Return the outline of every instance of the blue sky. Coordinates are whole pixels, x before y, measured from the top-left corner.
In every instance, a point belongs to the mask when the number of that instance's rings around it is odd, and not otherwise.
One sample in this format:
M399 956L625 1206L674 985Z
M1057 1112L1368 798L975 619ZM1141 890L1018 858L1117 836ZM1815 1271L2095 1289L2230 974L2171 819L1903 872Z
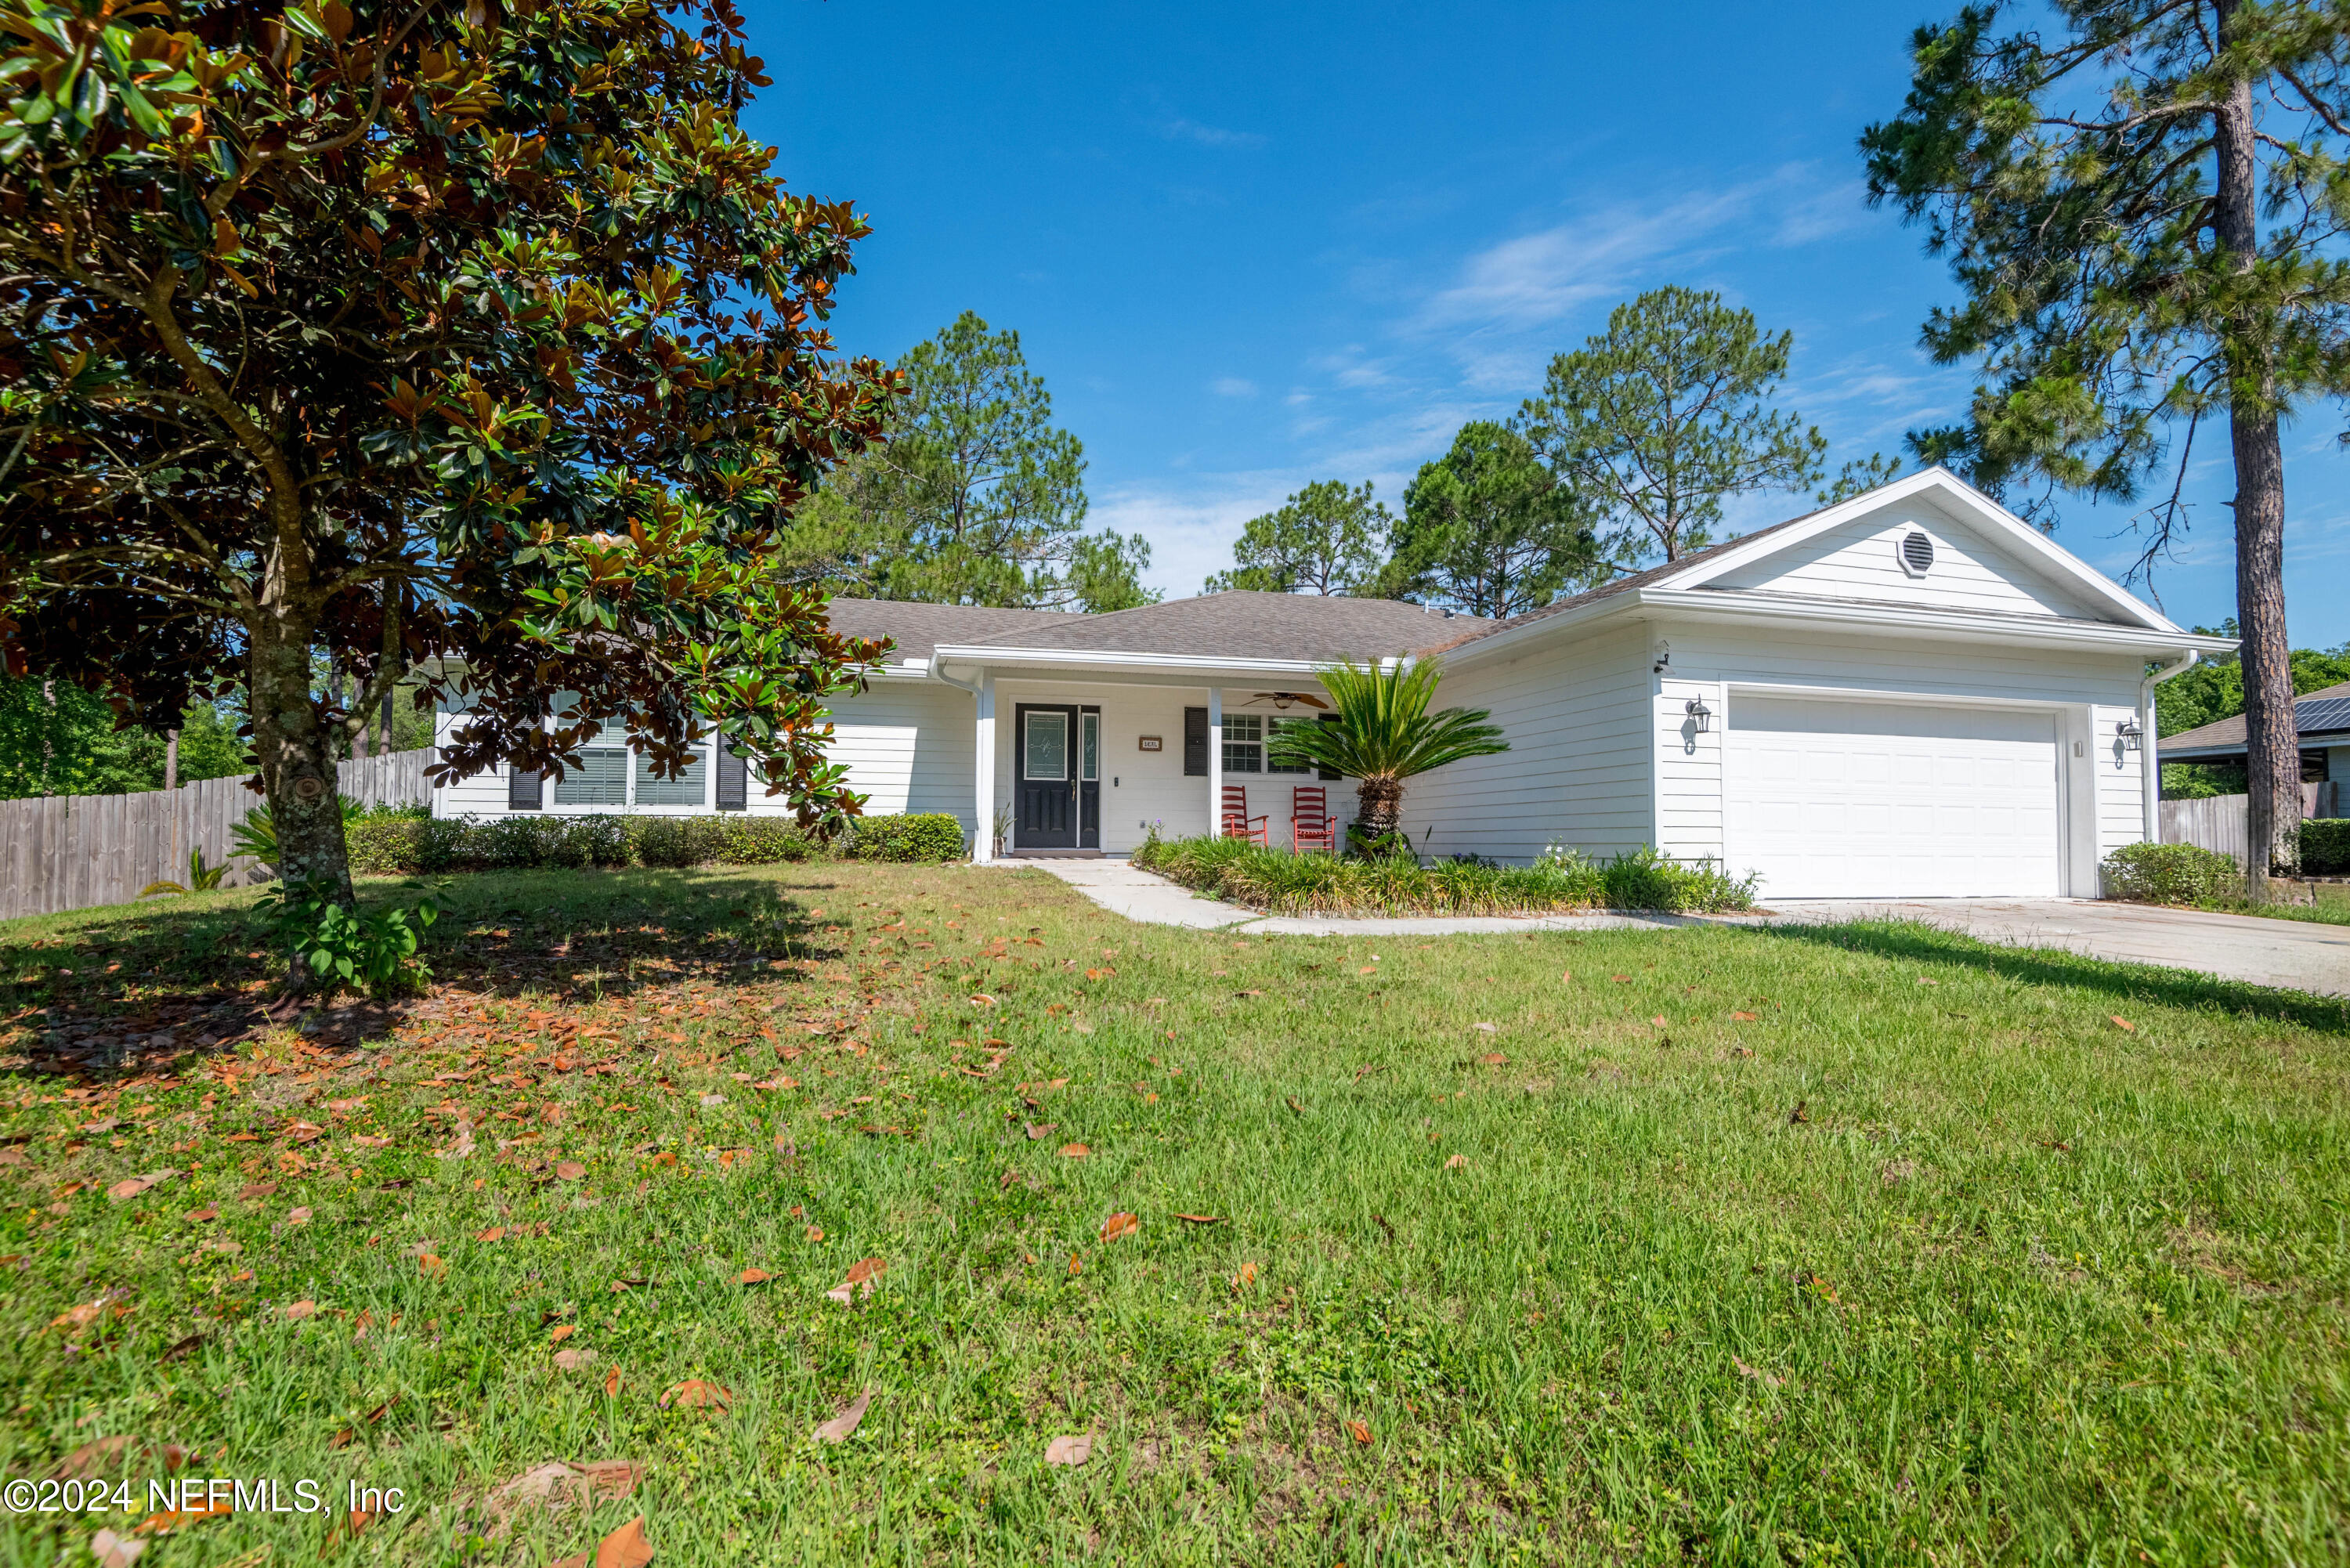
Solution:
M1087 453L1093 524L1142 532L1153 545L1152 585L1179 597L1226 564L1242 523L1314 479L1373 480L1388 503L1467 419L1505 415L1539 385L1547 358L1600 328L1611 306L1667 282L1718 290L1797 340L1784 402L1821 427L1841 459L1898 448L1903 431L1963 409L1969 372L1933 366L1917 348L1918 324L1954 290L1913 231L1864 203L1855 137L1900 105L1909 22L1941 12L1866 4L1596 5L931 5L883 0L764 0L749 7L752 41L775 78L750 115L795 190L857 202L875 224L834 321L844 348L893 358L967 307L1014 329ZM2350 462L2334 448L2340 410L2321 408L2288 431L2288 596L2294 644L2329 647L2350 639ZM2227 449L2207 431L2189 481L2198 525L2155 589L2181 624L2214 624L2233 611ZM2116 575L2137 557L2126 508L2066 504L2058 540ZM1754 498L1735 519L1752 527L1807 508L1807 497Z

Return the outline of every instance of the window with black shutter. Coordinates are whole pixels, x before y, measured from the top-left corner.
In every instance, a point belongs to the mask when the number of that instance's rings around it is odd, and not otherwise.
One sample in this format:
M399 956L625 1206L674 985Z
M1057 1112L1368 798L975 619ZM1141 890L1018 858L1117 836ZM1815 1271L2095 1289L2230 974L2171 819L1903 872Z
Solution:
M543 774L534 771L527 771L510 765L508 809L514 811L538 811L543 809Z
M1184 711L1184 774L1188 776L1206 777L1209 773L1209 736L1208 710L1204 707L1187 707Z
M1329 781L1340 779L1343 775L1335 770L1324 768L1318 770L1318 776L1321 780ZM1316 716L1319 722L1325 723L1336 723L1339 722L1339 716L1335 713L1325 712Z
M716 779L715 807L721 811L742 811L747 809L747 760L743 753L733 748L722 746L719 751Z

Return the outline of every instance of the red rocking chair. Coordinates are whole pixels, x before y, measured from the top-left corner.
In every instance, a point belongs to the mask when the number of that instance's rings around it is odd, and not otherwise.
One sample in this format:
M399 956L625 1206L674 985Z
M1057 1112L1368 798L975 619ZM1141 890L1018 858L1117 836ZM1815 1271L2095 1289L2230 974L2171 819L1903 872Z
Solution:
M1226 784L1223 789L1223 801L1222 812L1222 837L1243 839L1269 847L1269 815L1262 815L1252 817L1248 813L1244 785Z
M1336 853L1338 826L1329 814L1326 789L1319 786L1295 786L1293 790L1293 851L1299 854L1309 848L1317 848L1328 853Z

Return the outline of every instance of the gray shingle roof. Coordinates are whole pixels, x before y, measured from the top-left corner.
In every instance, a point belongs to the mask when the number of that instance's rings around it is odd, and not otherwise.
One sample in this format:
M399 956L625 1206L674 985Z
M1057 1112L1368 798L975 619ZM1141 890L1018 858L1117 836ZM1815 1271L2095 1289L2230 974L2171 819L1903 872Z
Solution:
M2321 735L2350 734L2350 682L2345 682L2301 695L2294 703L2296 729L2304 744ZM2241 752L2247 744L2246 720L2240 714L2161 739L2158 752L2162 758L2175 758L2182 753L2202 751Z
M1489 628L1500 623L1430 610L1399 601L1233 590L1099 615L840 598L832 601L834 628L857 637L892 636L899 645L890 662L930 658L940 644L1318 661L1421 652L1459 640L1463 628Z

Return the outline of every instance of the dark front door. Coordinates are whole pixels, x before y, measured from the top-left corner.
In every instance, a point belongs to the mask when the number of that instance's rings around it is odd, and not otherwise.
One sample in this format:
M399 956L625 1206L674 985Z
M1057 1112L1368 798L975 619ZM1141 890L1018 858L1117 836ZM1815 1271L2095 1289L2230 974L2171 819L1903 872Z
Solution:
M1015 708L1014 785L1016 817L1014 846L1020 849L1092 848L1099 846L1099 710L1076 706L1021 704Z

